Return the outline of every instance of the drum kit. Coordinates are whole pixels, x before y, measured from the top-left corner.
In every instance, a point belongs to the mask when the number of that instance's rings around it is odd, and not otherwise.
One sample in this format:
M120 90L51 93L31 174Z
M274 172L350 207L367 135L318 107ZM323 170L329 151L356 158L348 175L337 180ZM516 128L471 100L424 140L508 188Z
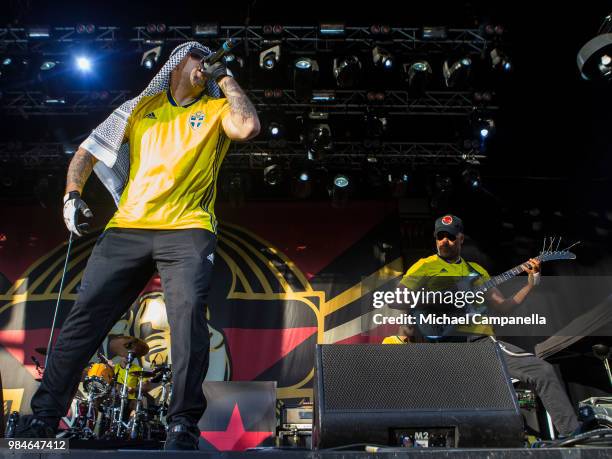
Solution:
M164 441L166 436L168 407L172 392L172 373L169 365L156 365L149 371L134 371L133 367L139 368L135 362L137 358L147 355L150 349L145 342L137 338L129 336L113 336L109 342L109 350L112 354L122 357L126 367L115 374L113 362L99 351L97 355L100 362L91 363L83 373L82 383L86 396L77 395L73 403L73 423L65 433L64 438L84 439L120 439ZM143 390L144 383L160 383L161 394L157 402ZM136 387L129 387L129 382L135 377L138 382ZM37 348L36 351L44 355L46 348ZM121 383L118 377L121 372L124 376ZM129 395L132 391L136 393L135 399Z

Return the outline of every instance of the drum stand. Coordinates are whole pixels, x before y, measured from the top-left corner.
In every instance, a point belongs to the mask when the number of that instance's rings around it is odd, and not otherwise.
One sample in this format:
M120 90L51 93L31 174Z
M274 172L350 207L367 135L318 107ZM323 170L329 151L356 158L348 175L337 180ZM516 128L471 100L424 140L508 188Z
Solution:
M144 436L144 424L142 418L144 414L142 400L143 397L142 392L143 377L141 375L139 378L138 391L136 406L133 419L131 420L130 439L138 439L139 436Z
M171 375L170 371L167 367L164 371L162 378L162 390L160 398L159 413L159 417L160 421L163 425L167 427L167 420L166 418L168 410L169 400L171 396L171 387L169 391L167 386L171 385Z
M128 351L126 368L125 369L125 374L124 381L121 394L121 402L117 422L117 429L116 434L119 439L121 436L122 427L128 427L123 421L123 415L126 408L129 402L128 393L128 385L129 371L131 367L132 363L134 359L134 351Z

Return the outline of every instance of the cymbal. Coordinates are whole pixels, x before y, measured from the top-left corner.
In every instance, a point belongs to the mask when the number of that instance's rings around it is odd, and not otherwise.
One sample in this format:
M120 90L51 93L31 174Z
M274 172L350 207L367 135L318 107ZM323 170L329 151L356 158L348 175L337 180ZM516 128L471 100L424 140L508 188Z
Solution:
M36 352L42 355L46 355L47 353L47 348L45 347L38 347L34 349L35 351Z
M110 339L109 350L113 353L122 357L127 357L129 352L131 351L135 357L140 357L146 355L149 351L148 345L143 341L137 338L129 336L115 336Z
M137 377L149 378L155 375L157 373L150 371L133 371L135 372L130 372L130 375L133 375Z

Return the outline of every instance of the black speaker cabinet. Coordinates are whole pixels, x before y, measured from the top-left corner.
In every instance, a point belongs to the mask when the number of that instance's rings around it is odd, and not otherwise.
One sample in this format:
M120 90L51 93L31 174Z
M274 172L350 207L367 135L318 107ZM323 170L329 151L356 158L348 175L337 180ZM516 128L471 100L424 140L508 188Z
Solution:
M522 445L523 424L515 394L499 347L491 340L486 339L473 343L432 343L397 345L317 345L315 369L313 444L316 448L325 448L357 443L366 443L396 446L459 447L518 447Z

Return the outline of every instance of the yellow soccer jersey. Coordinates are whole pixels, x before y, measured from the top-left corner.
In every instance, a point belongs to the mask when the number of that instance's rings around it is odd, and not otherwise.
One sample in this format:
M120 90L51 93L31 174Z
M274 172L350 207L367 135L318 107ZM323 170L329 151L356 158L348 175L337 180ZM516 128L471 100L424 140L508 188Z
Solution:
M175 229L200 228L216 232L217 223L214 211L214 204L216 196L216 182L219 170L230 143L221 126L222 118L230 111L226 98L217 99L204 96L185 106L178 106L169 91L143 98L131 114L126 131L126 138L130 147L130 170L128 182L123 192L116 212L106 227L154 229Z
M406 337L402 337L395 335L393 336L389 336L384 338L382 342L382 344L407 344L407 342L403 339Z
M488 273L483 267L473 262L470 262L471 269L462 257L458 263L448 263L437 255L433 255L426 258L422 258L410 267L400 282L409 289L416 290L424 286L425 280L427 278L446 276L456 278L450 280L455 281L462 277L467 277L475 275L474 270L480 277L479 281L483 282L491 278ZM493 327L489 325L468 325L466 326L457 326L456 331L463 333L469 333L487 335L494 335Z

